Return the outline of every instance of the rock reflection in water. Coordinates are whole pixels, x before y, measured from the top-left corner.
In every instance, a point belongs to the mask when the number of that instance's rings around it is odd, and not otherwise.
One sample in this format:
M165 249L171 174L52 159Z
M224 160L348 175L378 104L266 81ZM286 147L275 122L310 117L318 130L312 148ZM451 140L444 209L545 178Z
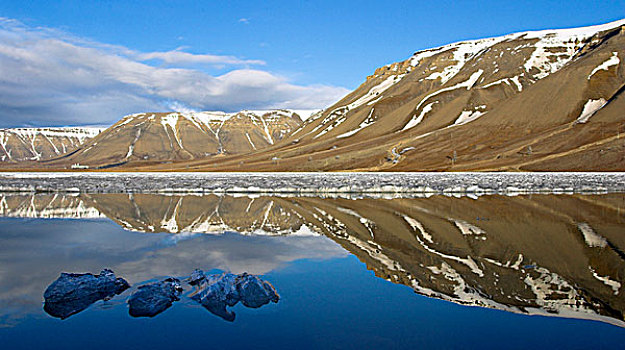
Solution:
M196 288L191 297L209 311L227 321L233 322L235 318L235 313L231 311L227 310L226 306L232 307L240 302L245 306L251 308L258 308L271 302L278 303L279 297L274 287L268 282L263 280L258 277L244 273L240 275L236 275L229 273L206 275L202 270L195 270L189 279L189 283Z
M130 287L127 281L122 278L116 278L115 274L111 270L105 269L98 275L94 275L90 273L81 274L69 273L64 273L47 288L44 293L45 304L43 309L51 316L63 319L82 311L97 301L109 298L121 293Z
M105 215L126 229L145 232L190 232L216 234L231 231L252 235L324 235L355 255L380 277L412 288L416 293L461 304L494 308L518 313L550 315L598 320L624 326L625 294L623 287L625 280L625 194L584 195L485 196L480 198L435 196L428 198L398 199L366 199L295 197L168 196L140 194L130 195L82 194L69 200L56 195L38 196L7 196L1 199L0 210L15 217L21 212L36 217L36 212L72 214L68 207L57 208L57 203L72 203L81 217L90 212L97 217Z

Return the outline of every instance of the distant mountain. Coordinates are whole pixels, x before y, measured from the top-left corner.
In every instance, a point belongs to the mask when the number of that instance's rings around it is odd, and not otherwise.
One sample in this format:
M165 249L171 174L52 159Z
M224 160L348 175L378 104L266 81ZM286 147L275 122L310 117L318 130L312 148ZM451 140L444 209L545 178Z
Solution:
M275 110L273 111L243 111L235 113L213 112L185 113L178 112L168 113L143 113L128 115L96 137L88 140L71 152L45 163L47 167L78 168L108 168L141 162L147 164L170 163L212 157L222 158L232 155L249 153L265 148L278 142L301 125L302 120L296 112L288 110Z
M625 19L611 23L590 27L517 33L493 38L465 41L417 52L409 59L379 68L359 87L331 107L302 121L289 111L258 113L248 111L233 114L213 113L186 114L182 113L154 114L146 113L128 116L72 153L50 162L31 164L36 167L67 168L74 165L94 167L118 167L122 170L308 171L355 170L383 171L542 170L625 170L625 119L625 69L621 61L625 58Z
M0 129L0 162L17 162L39 160L45 160L71 152L87 141L95 137L105 129L101 128L77 127L70 127L68 128L28 128Z

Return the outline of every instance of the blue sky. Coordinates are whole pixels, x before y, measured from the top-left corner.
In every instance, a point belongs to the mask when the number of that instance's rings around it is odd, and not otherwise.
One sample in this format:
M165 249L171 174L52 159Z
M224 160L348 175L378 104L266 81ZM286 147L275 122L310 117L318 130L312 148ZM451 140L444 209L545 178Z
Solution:
M229 111L245 108L323 108L356 87L379 66L407 58L415 51L465 39L481 38L527 30L582 26L610 22L625 17L625 1L399 1L393 2L363 1L41 1L0 1L0 45L11 48L0 52L0 76L13 75L13 80L0 77L0 127L26 125L106 124L117 120L123 114L145 110L191 109L217 109ZM36 82L31 86L17 86L26 79L17 77L23 67L34 68L27 71ZM38 60L28 61L14 52L27 53ZM2 61L2 54L12 61Z

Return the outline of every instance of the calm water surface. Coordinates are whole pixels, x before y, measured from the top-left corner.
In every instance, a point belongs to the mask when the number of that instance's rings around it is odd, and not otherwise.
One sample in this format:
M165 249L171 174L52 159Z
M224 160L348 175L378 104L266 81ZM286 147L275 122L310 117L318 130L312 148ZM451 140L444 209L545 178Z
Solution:
M439 196L416 199L327 199L311 197L175 196L110 194L48 195L0 194L0 343L3 349L144 348L366 348L623 348L625 341L625 194L583 195L483 196L477 199ZM224 272L253 274L273 285L280 299L255 308L239 303L226 309L235 315L229 321L210 311L192 298L198 292L187 281L196 268L215 275ZM97 274L106 267L132 285L121 294L97 301L63 320L43 310L44 292L63 272ZM130 317L127 300L140 286L170 277L178 278L184 291L171 307L153 317Z

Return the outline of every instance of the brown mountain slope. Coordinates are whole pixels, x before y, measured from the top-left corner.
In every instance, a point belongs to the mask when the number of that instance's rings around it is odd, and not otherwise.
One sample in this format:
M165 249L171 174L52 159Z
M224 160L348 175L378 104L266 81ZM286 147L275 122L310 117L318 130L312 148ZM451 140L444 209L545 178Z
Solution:
M0 163L12 163L36 160L46 160L73 151L88 140L96 136L105 129L97 128L70 127L68 128L30 128L0 129Z
M445 170L625 170L625 140L619 135L625 132L625 114L622 101L625 73L621 60L625 55L625 37L624 20L605 25L584 28L512 34L503 37L458 43L416 53L408 60L380 68L352 93L322 113L309 119L283 141L260 152L215 160L206 159L185 163L185 167L200 170L375 170L398 171Z
M252 111L244 111L236 113L209 112L191 113L145 113L128 115L93 139L85 143L77 150L58 158L39 164L49 168L68 168L71 164L75 167L108 168L137 163L150 164L168 163L195 159L214 158L221 159L230 155L245 154L267 147L282 139L302 123L298 113L284 110L258 112Z

